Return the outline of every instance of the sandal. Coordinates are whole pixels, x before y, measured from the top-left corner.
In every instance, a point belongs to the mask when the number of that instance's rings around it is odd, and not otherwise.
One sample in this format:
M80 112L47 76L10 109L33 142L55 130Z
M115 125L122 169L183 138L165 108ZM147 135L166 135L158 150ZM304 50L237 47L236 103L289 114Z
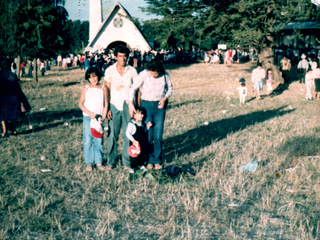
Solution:
M112 166L108 166L107 165L106 170L112 170Z
M88 164L86 168L86 171L92 171L92 165L90 164Z
M97 164L96 167L101 171L107 170L106 169L106 167L101 164Z
M157 170L161 170L162 168L163 167L159 164L155 164L155 169Z
M148 164L147 167L150 171L151 170L153 169L153 165L152 164Z

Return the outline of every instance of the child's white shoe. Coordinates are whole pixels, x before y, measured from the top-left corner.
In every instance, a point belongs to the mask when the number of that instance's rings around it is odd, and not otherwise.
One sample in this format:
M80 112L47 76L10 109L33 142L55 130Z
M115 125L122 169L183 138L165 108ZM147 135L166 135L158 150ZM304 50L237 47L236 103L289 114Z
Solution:
M141 166L140 169L144 171L147 171L147 168L145 166Z
M134 169L133 169L128 166L124 166L124 169L127 170L130 174L134 173Z

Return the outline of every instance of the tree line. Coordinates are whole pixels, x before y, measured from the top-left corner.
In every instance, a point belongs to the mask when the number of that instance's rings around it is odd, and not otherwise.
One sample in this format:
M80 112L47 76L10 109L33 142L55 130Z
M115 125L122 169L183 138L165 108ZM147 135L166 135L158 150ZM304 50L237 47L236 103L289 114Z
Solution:
M71 52L76 54L82 52L83 48L88 43L89 22L74 21L68 20L68 13L64 7L65 0L13 0L9 1L1 1L0 4L0 56L12 57L13 58L18 57L18 61L22 58L34 59L34 64L36 67L36 58L47 59L54 57L58 54L68 54ZM37 73L33 75L37 78ZM17 64L18 69L20 64Z
M273 49L276 45L277 39L281 36L283 28L290 22L299 21L298 22L319 20L320 9L309 0L225 0L221 1L211 0L145 0L148 5L142 9L144 12L154 14L162 18L145 21L143 23L144 34L148 38L153 38L159 42L161 48L175 48L180 47L189 49L193 46L197 46L205 49L212 49L220 43L224 43L233 48L254 48L259 54L259 61L263 64L265 68L272 68L278 77L279 82L284 82L274 64ZM299 35L299 30L295 34Z

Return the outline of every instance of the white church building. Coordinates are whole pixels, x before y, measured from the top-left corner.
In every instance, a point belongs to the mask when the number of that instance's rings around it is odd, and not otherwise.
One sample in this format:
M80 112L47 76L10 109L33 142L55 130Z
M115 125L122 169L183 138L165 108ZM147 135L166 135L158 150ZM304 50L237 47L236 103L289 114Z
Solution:
M89 11L89 42L87 46L85 51L94 52L104 49L108 48L112 48L120 44L126 45L130 49L136 49L142 52L146 52L152 50L149 44L137 26L131 21L131 17L128 11L117 1L105 19L103 19L102 9L102 5L101 0L90 0Z

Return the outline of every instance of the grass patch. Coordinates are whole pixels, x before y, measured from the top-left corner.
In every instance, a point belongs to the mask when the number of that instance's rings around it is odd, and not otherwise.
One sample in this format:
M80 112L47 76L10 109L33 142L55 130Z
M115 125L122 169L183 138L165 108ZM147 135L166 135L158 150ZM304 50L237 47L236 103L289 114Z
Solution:
M92 172L85 172L82 141L82 114L77 105L81 90L86 83L83 78L84 73L79 68L61 72L55 68L46 76L40 77L38 82L22 81L21 85L33 109L29 116L17 122L19 135L0 140L0 239L292 239L319 239L320 200L319 155L319 101L304 101L305 86L296 82L278 87L272 97L262 96L262 100L254 100L255 93L250 90L245 104L240 105L236 88L240 85L236 79L243 77L247 80L248 89L252 89L251 77L252 63L230 66L200 63L187 66L171 66L168 70L173 82L174 93L170 99L165 122L164 143L164 165L193 166L196 176L185 173L172 178L155 172L137 172L131 176L119 165L111 172L101 172L94 168ZM255 172L239 172L237 168L255 160L260 164ZM41 172L40 169L51 169L53 172ZM105 135L105 156L106 161L107 140ZM291 167L295 167L291 172L285 170Z

